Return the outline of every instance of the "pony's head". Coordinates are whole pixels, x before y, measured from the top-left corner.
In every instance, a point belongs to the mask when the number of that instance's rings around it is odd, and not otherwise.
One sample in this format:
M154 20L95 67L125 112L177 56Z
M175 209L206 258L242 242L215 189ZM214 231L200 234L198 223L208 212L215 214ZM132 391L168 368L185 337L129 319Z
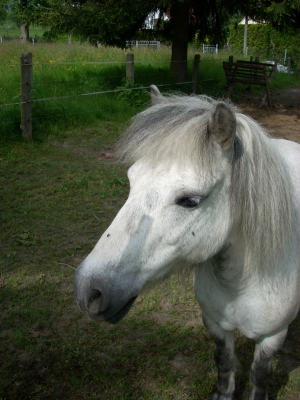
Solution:
M201 263L213 257L230 244L231 235L241 222L242 209L249 206L249 214L255 198L255 192L249 194L252 199L248 201L246 168L241 162L248 139L241 140L240 130L250 132L249 121L240 118L229 104L202 97L163 97L156 87L152 87L152 106L137 116L121 140L118 147L119 158L129 166L128 175L130 186L129 197L110 226L104 233L93 250L77 269L74 285L79 307L93 319L116 322L124 316L140 292L175 271ZM254 229L246 216L245 232ZM246 176L243 181L240 177L242 173ZM256 167L254 158L252 169Z
M235 148L236 118L232 109L225 102L215 102L207 98L187 97L164 97L152 86L152 106L137 116L119 144L118 154L121 159L130 165L128 176L130 183L130 193L128 199L95 247L77 270L74 284L79 306L92 318L116 322L124 315L139 293L175 270L197 264L216 254L223 246L230 232L232 223L230 206L231 165L237 152Z

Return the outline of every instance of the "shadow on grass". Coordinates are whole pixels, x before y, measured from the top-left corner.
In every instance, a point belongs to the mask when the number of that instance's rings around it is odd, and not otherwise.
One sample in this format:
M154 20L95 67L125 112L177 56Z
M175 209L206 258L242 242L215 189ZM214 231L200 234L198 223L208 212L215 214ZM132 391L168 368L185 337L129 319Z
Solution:
M37 282L14 288L7 286L2 293L2 319L0 335L1 345L0 370L0 397L4 399L105 399L130 399L149 398L172 399L180 392L191 399L204 398L208 395L214 376L211 345L202 349L201 338L207 343L207 334L201 329L196 331L182 327L175 320L162 324L154 321L150 313L146 318L140 316L141 311L137 305L133 314L117 325L96 324L86 319L77 309L72 292L72 275L58 283L51 282L50 277L37 277ZM202 362L194 361L197 353L202 353ZM26 303L26 309L22 306Z
M289 400L295 400L299 398L299 392L300 388L299 384L300 372L300 345L299 341L300 325L300 312L295 320L291 323L286 340L282 349L275 356L273 362L273 376L268 387L269 399L272 400L282 399ZM253 360L255 343L243 337L240 337L237 342L237 355L241 364L238 369L237 378L237 388L236 393L237 399L242 399L243 395L250 386L249 380L251 364Z
M0 398L7 399L113 399L175 399L185 397L191 399L207 400L217 377L213 359L213 342L199 321L199 327L187 327L178 320L178 304L171 305L176 312L173 319L163 311L159 322L156 317L158 311L150 307L151 299L161 296L159 288L148 297L144 294L142 302L135 305L128 316L117 325L97 324L90 321L80 313L75 304L72 287L73 273L66 273L59 279L50 280L54 272L37 275L34 282L13 287L8 284L1 292L1 311L0 349ZM300 347L299 342L300 316L291 324L285 346L276 358L275 372L269 388L269 398L273 400L280 398L295 400L300 391L290 383L291 375L299 366ZM241 361L242 367L239 372L237 398L241 399L249 384L248 379L253 355L254 343L238 336L237 343L237 354ZM292 386L290 390L284 391L287 384ZM300 382L295 375L294 383Z

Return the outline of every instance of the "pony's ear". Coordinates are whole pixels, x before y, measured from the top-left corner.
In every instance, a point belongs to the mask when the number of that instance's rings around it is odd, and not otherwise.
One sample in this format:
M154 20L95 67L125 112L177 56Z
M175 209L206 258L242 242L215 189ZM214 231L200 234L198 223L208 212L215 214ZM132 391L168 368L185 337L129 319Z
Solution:
M151 97L152 105L154 105L163 102L164 99L158 88L154 85L151 85L150 87Z
M234 113L228 105L223 102L218 103L213 111L208 123L208 134L212 136L219 144L224 150L228 150L233 144L236 132L236 118Z

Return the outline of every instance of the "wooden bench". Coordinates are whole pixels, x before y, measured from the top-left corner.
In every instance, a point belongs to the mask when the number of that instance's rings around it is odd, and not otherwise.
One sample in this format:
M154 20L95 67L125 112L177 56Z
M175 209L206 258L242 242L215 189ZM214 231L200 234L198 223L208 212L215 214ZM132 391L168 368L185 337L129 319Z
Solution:
M223 68L225 72L228 87L227 96L230 100L232 94L233 88L233 84L236 83L249 84L251 89L251 85L257 85L265 87L265 94L262 101L262 105L264 105L267 98L268 106L271 106L270 94L269 90L269 86L271 79L275 77L277 72L277 63L272 64L266 63L261 63L257 61L248 61L238 60L234 63L231 55L228 62L223 62Z

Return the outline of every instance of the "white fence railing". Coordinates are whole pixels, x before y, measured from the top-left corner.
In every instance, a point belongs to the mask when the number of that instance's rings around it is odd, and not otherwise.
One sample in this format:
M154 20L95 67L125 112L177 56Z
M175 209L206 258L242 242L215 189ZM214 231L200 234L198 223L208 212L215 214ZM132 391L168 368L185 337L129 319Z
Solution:
M140 41L134 40L130 41L126 41L126 47L134 47L145 46L154 48L159 49L160 49L160 41L152 41L142 40Z
M207 45L203 44L203 54L218 54L218 44L214 45Z

